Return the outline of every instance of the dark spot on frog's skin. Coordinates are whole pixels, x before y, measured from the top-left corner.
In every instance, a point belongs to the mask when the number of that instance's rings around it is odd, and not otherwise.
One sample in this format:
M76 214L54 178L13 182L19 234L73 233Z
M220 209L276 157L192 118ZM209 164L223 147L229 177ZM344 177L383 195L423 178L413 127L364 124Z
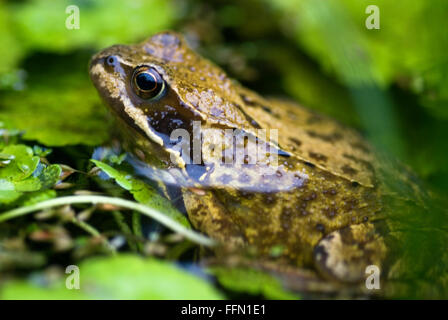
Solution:
M285 222L284 221L281 225L284 230L288 230L290 228L290 224Z
M240 198L249 199L247 200L253 199L255 195L254 194L253 192L241 191L239 192L239 196Z
M249 123L251 123L252 126L257 129L261 129L261 126L250 116L245 112L244 108L240 107L242 106L238 104L234 104L234 105L244 116Z
M311 201L316 199L317 197L317 193L315 192L311 192L310 194L306 195L303 197L302 198L303 201Z
M356 175L358 171L350 166L346 164L345 165L341 167L342 171L346 174L351 175Z
M308 130L307 132L309 136L314 138L322 140L328 142L332 143L340 140L343 138L342 134L338 132L334 132L330 134L321 134L316 132L312 130Z
M292 208L285 207L284 209L283 207L282 214L282 215L286 216L290 216L289 217L292 215L293 211L290 209Z
M227 232L228 230L232 230L235 227L229 220L225 219L217 219L212 222L217 226L218 231Z
M261 127L255 120L251 120L251 124L255 127L260 129Z
M315 165L313 163L305 161L304 164L312 168L315 168Z
M320 161L326 162L328 160L327 156L323 155L319 153L311 152L309 152L309 156L312 158L317 160Z
M351 199L344 199L345 204L344 206L344 210L348 212L349 211L351 211L357 208L358 204L358 200L354 198L349 198Z
M345 244L353 244L355 243L359 245L360 244L359 242L355 240L355 236L354 236L352 227L349 226L340 230L340 234L342 242Z
M307 124L315 124L320 122L324 119L322 117L316 114L314 114L306 120Z
M329 207L331 208L326 208L323 210L323 214L327 216L327 217L331 219L334 218L337 214L337 208L333 207Z
M331 189L325 190L322 191L323 194L329 196L333 196L337 194L337 193L336 189L332 188Z
M301 200L300 198L299 200L300 202L301 203L295 206L296 210L297 210L303 214L301 215L306 215L309 213L305 211L307 210L305 210L308 204L306 201L301 201Z
M291 154L281 149L276 149L273 151L277 153L277 155L284 157L291 157Z
M265 105L262 105L258 103L250 98L242 94L240 94L241 99L243 100L246 106L251 107L258 107L262 109L264 111L272 115L276 118L278 119L280 118L279 114L273 112L272 109Z
M298 147L300 147L302 144L303 143L299 140L295 138L289 138L290 141Z
M374 171L374 169L371 163L365 160L361 159L349 154L345 153L343 155L345 158L350 160L356 163L360 163L361 164L368 170L372 172Z
M291 223L291 220L293 215L293 211L289 208L283 208L282 212L280 216L281 221L283 229L288 229Z
M203 220L197 220L195 223L195 227L199 229L200 229L202 228Z
M362 220L364 222L368 222L369 218L366 216L364 216Z
M359 187L360 185L358 182L354 181L352 183L351 181L351 186L355 188Z
M272 114L272 110L267 106L263 105L260 107L266 112L270 114Z
M242 99L247 106L252 106L252 107L257 105L257 103L247 96L243 94L240 94L241 99Z
M319 223L316 225L317 232L318 231L324 233L325 231L325 226L323 224Z
M277 197L273 194L266 194L263 198L263 203L268 204L266 205L271 205L276 203Z
M197 208L194 209L193 216L196 215L206 216L207 214L206 210L204 210L204 208L203 204L199 204Z
M366 154L370 154L370 152L369 148L365 145L359 142L355 142L357 143L351 143L350 145L354 148L361 151L362 152Z

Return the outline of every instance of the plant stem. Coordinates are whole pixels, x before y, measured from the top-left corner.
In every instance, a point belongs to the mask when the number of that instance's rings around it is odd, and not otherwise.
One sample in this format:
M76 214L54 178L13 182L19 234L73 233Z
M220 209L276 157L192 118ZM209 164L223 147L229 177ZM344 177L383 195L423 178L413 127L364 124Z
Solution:
M80 220L75 217L70 221L74 224L85 231L86 232L95 237L101 238L103 243L106 247L112 254L116 254L116 252L115 248L111 246L109 242L100 234L98 230L97 230L92 226L85 222Z
M137 213L139 212L133 211L132 216L132 227L134 235L138 238L143 239L144 239L144 237L142 233L141 219L141 215ZM139 249L141 253L143 251L143 247L142 243L138 242L137 243L138 249Z
M136 242L137 242L135 238L133 238L133 234L130 228L126 222L125 222L123 214L119 211L113 211L112 213L116 222L124 235L125 236L131 251L136 252L138 251Z
M48 200L28 206L15 209L0 214L0 223L21 216L40 210L52 207L70 204L89 203L96 204L101 203L114 205L132 210L135 210L154 219L172 230L181 234L186 238L198 244L209 247L214 245L215 241L207 237L187 228L158 211L144 205L119 198L91 195L81 195L79 196L67 196Z

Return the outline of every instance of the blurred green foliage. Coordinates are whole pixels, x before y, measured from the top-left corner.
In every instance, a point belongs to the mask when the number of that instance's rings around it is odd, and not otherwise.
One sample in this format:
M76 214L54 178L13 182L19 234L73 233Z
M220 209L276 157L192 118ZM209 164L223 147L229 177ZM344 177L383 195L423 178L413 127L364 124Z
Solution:
M97 1L77 0L73 1L67 0L54 1L50 0L31 0L18 2L12 1L0 4L0 13L4 27L0 29L6 46L1 47L11 48L6 51L0 64L0 71L11 70L16 67L20 60L31 51L46 51L64 53L84 47L99 49L116 43L132 41L145 37L152 32L168 26L173 17L171 7L168 2L159 0L142 1L96 0ZM82 15L82 26L75 31L66 28L66 20L69 15L65 9L72 4L78 6ZM153 13L148 17L148 11Z
M0 293L0 299L60 299L64 300L71 299L156 299L160 300L171 299L205 299L209 300L222 299L223 295L216 290L211 284L168 263L154 259L143 259L137 256L125 255L113 256L115 257L90 259L78 266L82 273L80 277L80 290L67 290L66 281L72 286L75 282L70 282L69 275L61 274L45 278L45 274L36 275L29 281L19 281L8 284Z
M250 294L254 296L263 296L268 299L281 300L296 300L300 298L297 295L285 290L279 280L268 274L257 270L246 268L234 268L214 267L209 270L216 277L220 285L233 291L243 294Z

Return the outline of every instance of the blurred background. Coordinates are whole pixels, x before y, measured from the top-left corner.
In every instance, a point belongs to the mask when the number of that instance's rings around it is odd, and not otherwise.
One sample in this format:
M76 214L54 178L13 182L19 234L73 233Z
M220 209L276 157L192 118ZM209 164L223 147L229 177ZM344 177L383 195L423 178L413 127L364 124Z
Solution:
M160 30L173 29L185 34L194 48L221 66L245 85L261 94L289 97L308 107L327 114L360 130L378 146L407 163L422 177L442 193L448 190L448 159L446 155L448 132L448 38L446 31L448 4L445 0L370 1L358 0L250 0L246 1L152 0L144 1L90 0L15 0L0 2L0 45L2 52L0 63L0 118L4 126L26 130L25 138L32 139L48 146L58 146L82 144L97 145L107 140L108 130L105 113L87 76L87 67L90 56L99 49L118 43L132 43L143 39ZM369 4L376 4L380 10L380 29L366 29L365 22L368 16L365 11ZM80 8L80 29L69 30L64 26L68 15L65 11L70 4Z

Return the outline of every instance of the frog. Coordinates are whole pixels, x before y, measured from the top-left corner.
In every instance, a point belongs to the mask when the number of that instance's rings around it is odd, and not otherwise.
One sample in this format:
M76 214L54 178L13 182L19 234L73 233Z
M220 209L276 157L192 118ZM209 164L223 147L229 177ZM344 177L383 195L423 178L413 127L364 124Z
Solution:
M223 69L194 51L181 34L171 31L162 31L137 44L112 46L101 51L92 57L89 70L92 81L102 99L115 116L128 150L135 155L147 166L171 176L171 182L178 181L183 207L194 228L236 252L251 252L268 269L285 270L284 274L297 274L301 280L308 278L325 283L357 285L365 280L367 266L384 267L392 252L381 230L388 228L383 200L384 186L380 172L384 165L374 149L359 132L293 101L262 96L229 77ZM179 141L171 138L173 131L182 130L192 137L197 136L198 125L203 131L199 134L202 150L211 150L221 144L217 152L204 152L198 162L192 161L192 152L179 148ZM243 157L243 161L235 161L236 155L255 149L261 145L267 150L259 159L247 159L249 152ZM416 184L408 182L407 174L399 174L393 171L396 177L402 177L412 192L414 200L422 198L422 191ZM226 138L229 131L245 138L242 144ZM277 133L273 139L269 139L267 131Z

